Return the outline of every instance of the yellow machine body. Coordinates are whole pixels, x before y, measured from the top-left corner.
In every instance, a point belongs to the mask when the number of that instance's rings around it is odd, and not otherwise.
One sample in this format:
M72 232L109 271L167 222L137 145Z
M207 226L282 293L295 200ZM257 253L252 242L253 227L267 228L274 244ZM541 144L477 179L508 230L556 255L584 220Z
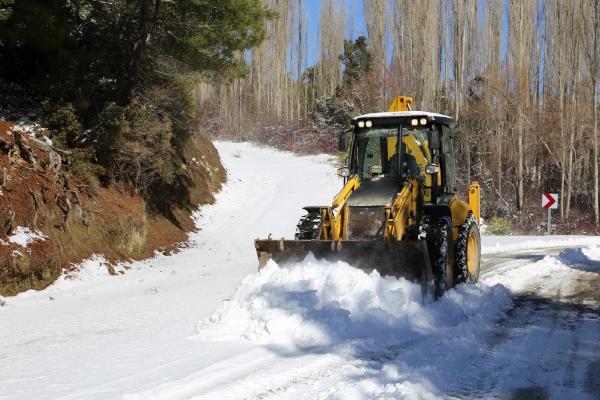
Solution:
M431 188L435 178L439 186L442 182L441 172L426 174L425 170L432 162L432 156L427 142L420 143L412 136L402 137L405 152L415 158L420 177L407 177L403 185L389 204L384 206L382 220L383 228L375 239L365 239L357 240L350 237L351 208L348 204L353 196L363 185L358 175L348 177L346 183L333 200L331 206L318 207L320 222L315 239L306 240L288 240L256 239L255 245L259 261L259 267L263 267L270 258L281 264L300 261L309 253L313 253L317 258L347 261L350 265L369 271L376 269L381 273L423 280L424 273L429 267L429 256L425 240L421 240L416 237L420 215L424 204L431 202ZM479 222L480 204L480 185L474 181L469 187L468 203L462 200L455 194L447 196L447 203L452 223L452 239L457 240L460 229L471 215ZM405 96L397 96L388 110L392 112L412 112L413 98ZM397 137L387 137L387 162L393 157L398 147Z
M408 96L397 96L393 101L390 106L388 110L389 112L410 111L412 110L413 106L413 98Z

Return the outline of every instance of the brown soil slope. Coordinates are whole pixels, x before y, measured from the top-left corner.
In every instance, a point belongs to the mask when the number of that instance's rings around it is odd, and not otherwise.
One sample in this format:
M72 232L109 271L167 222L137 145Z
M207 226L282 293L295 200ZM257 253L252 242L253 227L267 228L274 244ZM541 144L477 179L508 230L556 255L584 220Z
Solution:
M93 193L69 172L69 154L36 138L29 132L22 132L10 122L0 122L0 295L12 295L28 289L42 289L54 281L64 269L94 254L102 254L109 260L139 259L152 255L154 251L171 249L186 238L186 232L195 228L191 218L192 209L174 209L169 219L148 212L144 200L136 194L124 193L114 188L103 188ZM195 136L186 147L185 161L180 166L191 182L190 197L193 205L213 202L213 196L225 178L225 172L211 142L202 136ZM43 236L24 245L15 243L15 233L26 228Z

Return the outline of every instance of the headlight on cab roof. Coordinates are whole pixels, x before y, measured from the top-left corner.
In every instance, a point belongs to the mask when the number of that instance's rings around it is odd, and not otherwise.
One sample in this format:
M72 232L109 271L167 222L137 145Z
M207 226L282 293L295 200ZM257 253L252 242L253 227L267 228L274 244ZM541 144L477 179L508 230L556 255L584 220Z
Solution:
M358 121L357 125L358 125L359 128L364 128L365 126L365 122L363 121Z

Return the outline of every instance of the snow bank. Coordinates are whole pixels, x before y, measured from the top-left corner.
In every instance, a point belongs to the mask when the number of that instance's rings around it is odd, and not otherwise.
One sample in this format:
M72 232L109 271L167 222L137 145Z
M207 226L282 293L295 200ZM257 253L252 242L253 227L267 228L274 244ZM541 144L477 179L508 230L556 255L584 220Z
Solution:
M515 265L517 266L510 265L505 268L494 270L487 274L483 274L482 280L489 285L495 285L500 284L508 288L514 292L520 292L530 290L533 282L542 282L546 280L556 279L559 277L572 272L572 268L562 261L560 256L546 256L538 261L530 263Z
M520 292L529 290L533 287L535 282L561 281L570 277L574 270L593 272L600 272L600 246L591 246L582 248L568 248L561 251L557 256L546 256L542 259L536 262L521 264L515 264L509 263L504 267L494 269L490 271L483 271L480 281L488 285L502 285L514 292Z
M11 243L18 245L22 247L27 247L31 243L37 241L42 241L48 238L42 233L38 231L33 231L28 227L18 226L8 238Z
M598 246L600 243L600 237L596 236L586 236L582 235L578 236L559 235L541 236L528 236L524 235L506 236L484 236L482 238L482 254L488 254L503 253L515 251L550 248L587 246Z
M600 246L594 246L582 250L584 255L586 256L588 260L595 261L600 261Z
M309 256L304 262L283 269L272 261L260 272L246 277L236 291L231 300L226 301L211 317L197 324L198 337L207 340L238 340L282 346L287 349L299 349L338 344L359 339L365 339L376 342L380 345L425 335L437 335L460 324L468 324L466 330L479 329L497 318L511 303L510 293L503 286L461 286L447 294L442 301L436 302L422 298L420 285L401 279L380 276L377 272L367 274L342 262L318 262Z
M94 254L90 257L79 264L72 267L73 269L65 272L59 276L55 282L44 290L40 291L32 289L20 293L16 296L9 299L13 305L16 300L21 301L24 299L44 299L58 297L67 293L72 295L80 291L85 291L89 294L94 290L100 292L106 288L107 279L111 278L108 267L111 264L101 255ZM116 271L120 271L124 264L119 264L112 267Z
M593 272L600 272L600 246L591 246L586 248L573 248L562 251L557 258L559 260L565 264L568 264L572 268Z

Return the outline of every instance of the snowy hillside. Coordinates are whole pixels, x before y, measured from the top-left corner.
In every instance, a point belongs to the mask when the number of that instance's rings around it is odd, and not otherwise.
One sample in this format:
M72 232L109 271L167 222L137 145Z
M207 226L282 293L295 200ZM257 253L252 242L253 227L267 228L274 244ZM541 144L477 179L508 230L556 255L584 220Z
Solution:
M229 178L215 205L204 207L197 215L198 232L191 235L188 247L175 254L118 266L118 276L110 276L101 256L86 261L77 273L62 278L43 292L27 292L5 300L0 310L0 399L315 399L412 398L522 396L517 398L598 398L600 361L600 237L484 238L484 266L478 286L459 286L440 301L423 300L418 284L362 272L342 263L325 263L310 259L284 270L272 262L259 274L252 239L259 237L292 237L304 205L328 204L341 185L328 156L300 157L243 143L216 142Z

